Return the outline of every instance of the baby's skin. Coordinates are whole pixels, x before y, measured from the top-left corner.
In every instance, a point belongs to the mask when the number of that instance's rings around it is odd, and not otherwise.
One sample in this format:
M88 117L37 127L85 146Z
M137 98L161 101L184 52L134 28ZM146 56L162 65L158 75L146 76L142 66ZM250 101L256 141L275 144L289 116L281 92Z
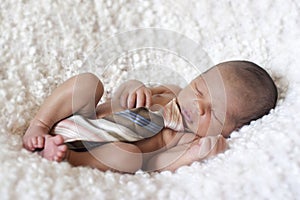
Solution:
M139 81L135 80L128 81L120 86L109 100L97 106L103 94L103 85L97 77L90 73L80 74L69 79L57 88L45 101L30 124L23 138L24 147L30 151L41 150L40 155L49 160L55 160L59 162L65 159L74 166L88 166L103 170L114 170L120 172L132 173L141 168L148 171L175 170L184 165L188 165L195 161L199 161L224 151L227 147L225 138L229 137L231 132L263 116L276 106L278 94L276 86L269 74L262 68L256 64L248 61L228 61L214 66L194 79L184 88L172 85L153 87L147 87ZM76 152L67 149L64 143L65 137L48 135L50 131L56 123L74 114L93 119L102 117L113 112L130 108L147 107L151 110L165 109L170 101L175 99L179 109L183 130L177 131L166 126L162 131L152 137L134 142L117 142L109 143L86 152Z
M64 143L64 138L60 135L51 136L49 135L45 135L44 138L44 145L43 150L39 152L40 155L45 158L51 161L55 161L59 162L63 160L66 156L67 151L67 147Z
M190 164L196 160L200 160L224 151L227 147L225 138L219 133L207 136L208 127L213 117L211 113L211 101L208 89L203 78L199 76L183 89L175 85L161 86L151 88L147 87L141 82L134 80L129 81L123 84L117 89L112 98L102 104L98 105L103 93L103 86L100 80L95 76L89 73L85 73L71 78L58 87L53 92L45 101L32 121L23 138L24 147L30 151L41 150L39 154L47 159L59 162L66 159L73 165L87 165L103 170L109 169L124 172L133 172L141 167L139 165L129 169L112 169L100 163L96 163L94 158L89 158L83 163L78 162L79 158L86 158L90 156L68 150L63 137L59 135L49 135L51 128L59 121L73 114L78 114L88 118L100 118L116 111L143 106L154 110L158 110L162 108L173 99L176 98L183 120L183 126L193 133L179 133L168 129L164 129L158 134L148 139L131 143L116 143L116 146L130 153L144 153L142 160L142 166L146 170L174 170L183 165ZM101 148L104 150L112 147L107 145L95 150L101 152ZM167 159L170 158L170 163L166 164ZM115 168L122 164L121 161ZM174 163L174 157L178 158ZM108 155L110 151L106 151ZM139 159L136 163L140 163ZM164 160L162 164L160 160Z

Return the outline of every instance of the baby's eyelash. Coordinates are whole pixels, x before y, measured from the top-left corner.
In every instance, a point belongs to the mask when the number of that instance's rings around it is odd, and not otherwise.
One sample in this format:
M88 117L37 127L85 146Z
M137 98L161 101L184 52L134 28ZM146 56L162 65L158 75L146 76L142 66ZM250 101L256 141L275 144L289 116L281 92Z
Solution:
M202 98L203 94L201 91L197 90L198 93Z
M203 97L203 93L195 86L195 90L198 96L199 95L201 97Z

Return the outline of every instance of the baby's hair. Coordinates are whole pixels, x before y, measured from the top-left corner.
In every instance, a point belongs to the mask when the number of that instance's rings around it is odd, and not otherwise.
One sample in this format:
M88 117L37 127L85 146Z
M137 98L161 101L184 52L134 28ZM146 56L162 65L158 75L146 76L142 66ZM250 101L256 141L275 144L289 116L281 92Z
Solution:
M239 128L244 125L249 124L253 120L255 120L269 113L276 105L277 100L278 96L277 88L274 82L268 73L262 68L256 64L252 62L248 61L228 61L218 65L222 69L223 67L229 69L229 82L232 87L237 91L236 96L238 96L238 102L239 107L232 116L235 121L236 128Z

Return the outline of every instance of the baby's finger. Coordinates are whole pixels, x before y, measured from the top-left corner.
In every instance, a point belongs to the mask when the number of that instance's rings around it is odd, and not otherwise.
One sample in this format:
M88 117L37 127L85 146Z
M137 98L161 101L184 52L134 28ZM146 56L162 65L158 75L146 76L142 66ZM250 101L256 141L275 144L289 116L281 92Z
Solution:
M146 101L145 105L147 108L151 108L150 107L152 103L152 94L150 90L146 90L145 94L146 98Z
M127 100L127 108L134 108L136 103L136 93L131 93L133 94L130 94Z
M141 107L145 106L145 98L146 100L144 92L140 90L138 92L137 90L136 101L136 107L139 108L137 107Z
M127 108L128 93L124 94L122 94L120 98L120 103L121 107L126 108Z

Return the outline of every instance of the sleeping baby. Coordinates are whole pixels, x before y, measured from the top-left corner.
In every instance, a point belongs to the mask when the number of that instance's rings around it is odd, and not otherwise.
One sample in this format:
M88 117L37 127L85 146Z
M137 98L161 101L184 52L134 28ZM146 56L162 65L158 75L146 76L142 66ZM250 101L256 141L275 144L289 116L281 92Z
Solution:
M59 162L66 161L75 166L87 166L104 171L109 170L127 173L133 173L140 169L147 171L175 170L181 166L205 159L225 151L227 147L226 139L235 130L269 113L271 109L275 107L277 99L277 89L272 79L266 71L254 63L247 61L229 61L218 64L195 78L184 89L174 85L147 87L139 81L133 80L124 83L119 87L111 98L100 104L99 103L104 91L102 82L94 75L90 73L85 73L72 77L55 89L42 105L26 131L23 140L24 147L31 152L38 151L39 155L47 159Z

